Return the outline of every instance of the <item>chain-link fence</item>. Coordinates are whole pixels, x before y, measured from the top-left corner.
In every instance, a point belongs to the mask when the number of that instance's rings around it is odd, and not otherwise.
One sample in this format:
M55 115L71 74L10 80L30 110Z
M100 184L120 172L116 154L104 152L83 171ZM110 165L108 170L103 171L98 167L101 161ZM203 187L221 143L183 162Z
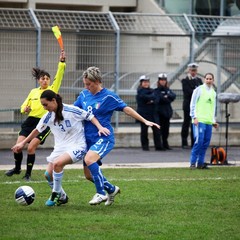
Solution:
M21 123L24 118L19 112L19 107L31 89L38 85L31 77L31 69L36 66L43 68L48 71L53 79L57 66L60 50L51 30L52 26L58 25L61 29L67 58L67 66L63 82L60 91L65 103L73 103L79 93L83 88L82 73L88 66L99 66L103 74L103 86L117 92L131 107L136 108L135 98L139 75L147 74L150 78L152 87L156 87L157 77L160 72L167 72L171 90L176 91L177 97L173 104L175 118L182 118L182 102L181 79L186 75L188 62L194 61L199 64L199 75L203 76L206 72L213 72L216 79L215 83L219 92L228 91L239 93L240 82L239 75L239 53L240 18L230 18L188 15L169 15L130 13L59 11L20 9L0 9L0 57L1 61L0 68L0 106L1 126L13 123ZM120 113L113 121L119 123L131 123L135 121ZM240 112L234 104L230 104L229 109L234 118L240 121Z

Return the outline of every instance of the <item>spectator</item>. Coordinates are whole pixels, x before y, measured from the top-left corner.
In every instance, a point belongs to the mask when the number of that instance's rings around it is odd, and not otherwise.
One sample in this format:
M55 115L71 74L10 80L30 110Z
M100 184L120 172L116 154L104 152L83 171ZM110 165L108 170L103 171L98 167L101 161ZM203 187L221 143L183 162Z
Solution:
M155 98L154 91L150 86L150 78L144 75L141 75L139 79L139 85L137 91L136 99L137 103L137 112L146 119L150 121L154 121L154 106L155 108L154 102ZM141 129L140 138L142 149L142 150L147 151L149 151L149 145L148 130L149 126L142 122L140 122ZM160 130L154 126L152 126L154 145L156 150L160 150L164 149L162 147L160 135Z
M207 73L204 78L205 82L203 85L196 88L193 93L190 106L190 115L192 120L193 126L194 140L194 144L191 152L190 163L190 168L195 169L197 161L197 168L202 169L206 169L208 165L204 162L206 151L210 143L211 138L212 134L212 125L217 129L218 125L215 120L216 100L216 93L213 86L214 79L214 75L211 73Z
M182 128L181 130L182 146L183 149L187 149L189 148L188 143L189 127L191 126L190 107L190 103L193 91L196 88L200 85L202 85L202 81L201 78L197 77L198 64L194 63L190 63L188 66L188 72L187 76L183 79L182 80L183 100L183 112L184 112ZM193 137L192 128L191 131L191 146L193 146Z
M163 73L162 73L158 75L158 78L157 87L154 91L156 98L155 102L156 104L156 109L157 123L160 125L161 129L161 134L163 146L164 149L168 150L172 150L168 143L169 130L170 124L170 120L172 116L173 112L171 104L175 99L176 98L176 94L171 90L170 89L167 82L167 75Z

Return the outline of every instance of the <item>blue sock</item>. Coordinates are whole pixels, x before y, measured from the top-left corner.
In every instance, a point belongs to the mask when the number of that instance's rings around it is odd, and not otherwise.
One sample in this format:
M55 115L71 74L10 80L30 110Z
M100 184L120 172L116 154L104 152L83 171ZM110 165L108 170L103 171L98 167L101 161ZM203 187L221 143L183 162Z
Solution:
M115 190L115 186L113 185L109 182L108 181L108 180L104 178L104 189L110 194L114 192Z
M99 167L99 166L96 162L88 166L89 169L93 178L97 193L104 195L106 195L106 194L104 190L104 178Z
M107 192L108 193L110 194L114 192L115 190L115 186L113 185L103 176L104 188ZM100 169L101 173L102 173L102 172Z

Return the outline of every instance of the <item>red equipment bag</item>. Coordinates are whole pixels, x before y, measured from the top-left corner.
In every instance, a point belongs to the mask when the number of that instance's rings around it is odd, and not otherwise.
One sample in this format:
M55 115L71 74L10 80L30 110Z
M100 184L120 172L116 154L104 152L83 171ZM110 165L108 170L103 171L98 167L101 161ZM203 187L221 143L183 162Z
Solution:
M211 162L209 163L214 164L223 164L221 165L227 164L226 157L227 157L226 154L226 150L225 152L224 148L220 147L212 147L211 150Z

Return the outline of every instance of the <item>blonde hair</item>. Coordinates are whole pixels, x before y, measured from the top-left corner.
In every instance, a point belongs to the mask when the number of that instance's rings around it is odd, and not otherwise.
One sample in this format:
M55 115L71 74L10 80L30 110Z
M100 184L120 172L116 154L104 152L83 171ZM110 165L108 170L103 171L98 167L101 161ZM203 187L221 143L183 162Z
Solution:
M100 69L97 67L94 66L87 68L88 69L83 72L83 78L85 78L89 79L89 80L94 82L98 80L100 82L102 82L102 75Z

